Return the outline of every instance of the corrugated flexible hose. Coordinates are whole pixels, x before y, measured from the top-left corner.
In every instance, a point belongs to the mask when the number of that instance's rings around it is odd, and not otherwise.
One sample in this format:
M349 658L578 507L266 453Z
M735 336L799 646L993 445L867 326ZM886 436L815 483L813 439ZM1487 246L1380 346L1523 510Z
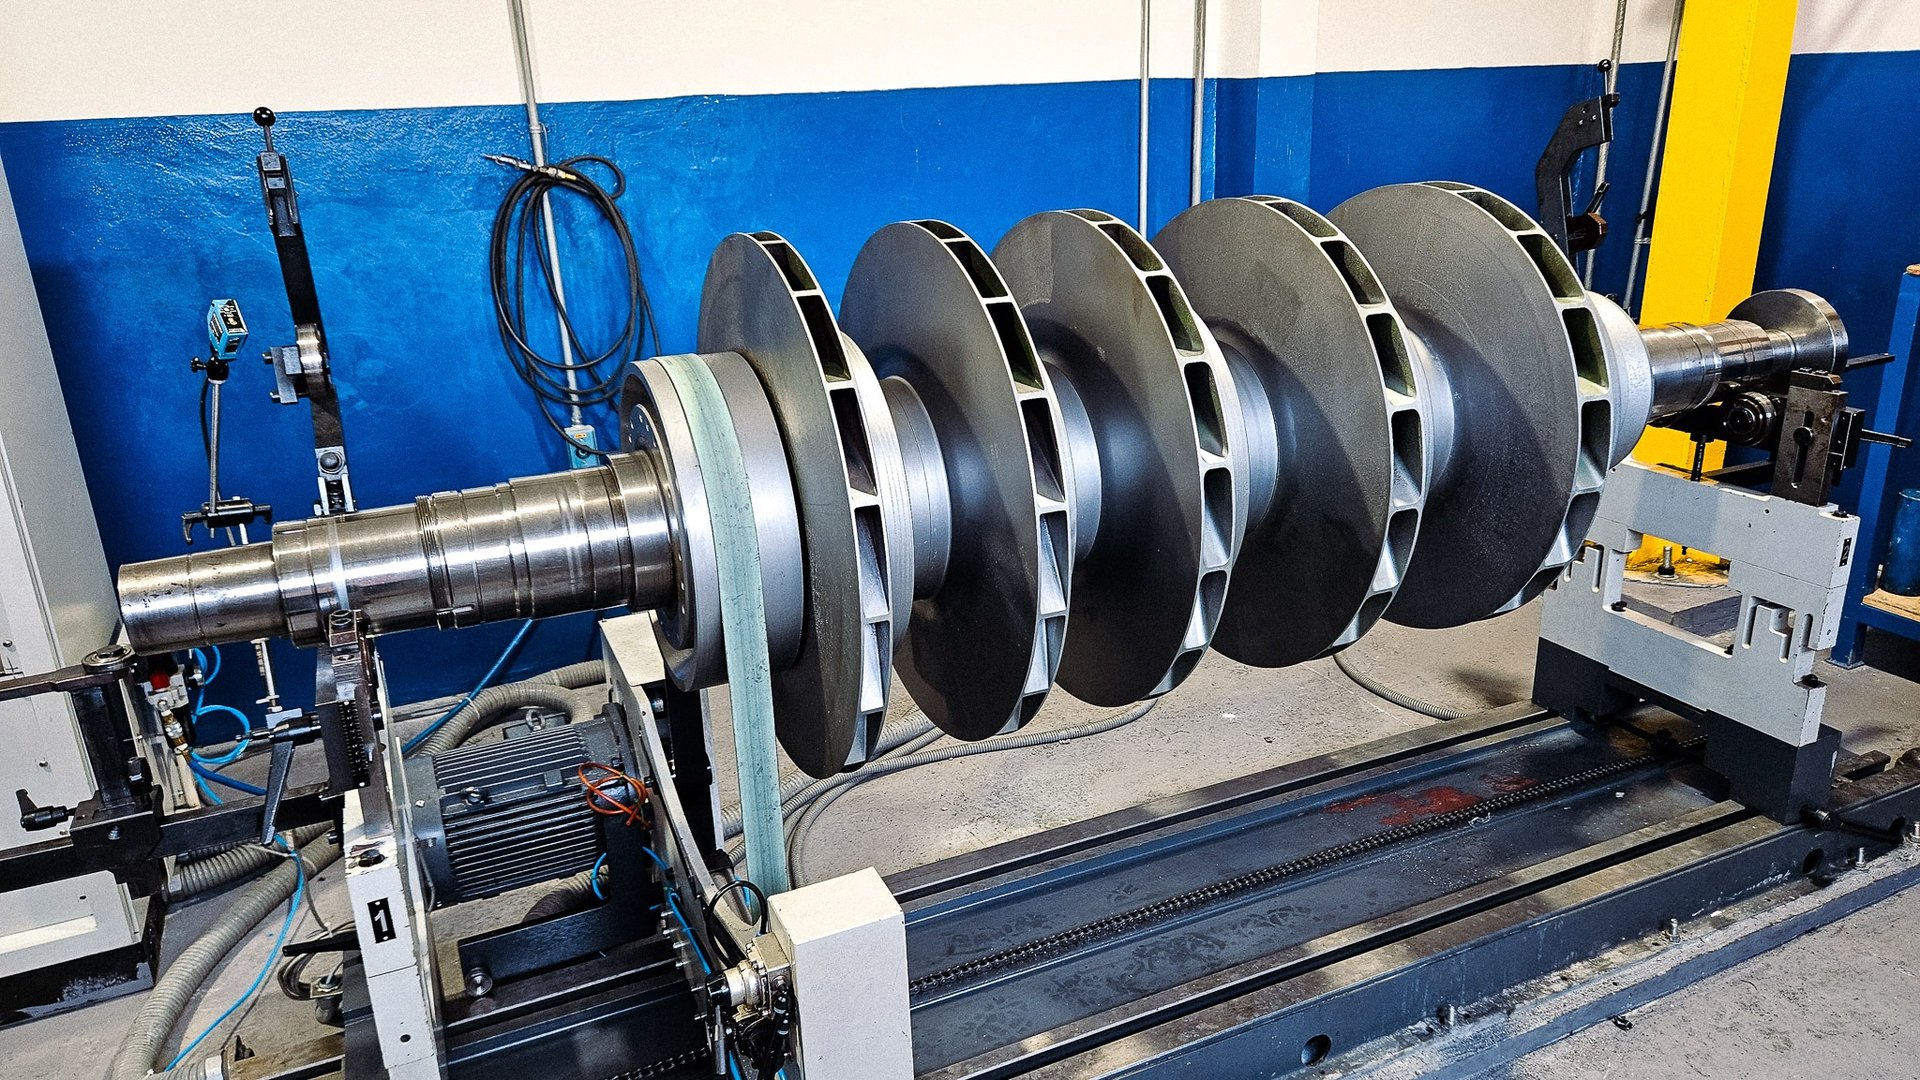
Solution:
M157 981L106 1072L107 1080L140 1080L150 1074L158 1053L201 985L229 953L261 921L287 900L294 890L297 872L290 859L278 858L280 864L241 891L230 908L178 956ZM339 846L331 839L323 836L298 849L309 878L331 865L339 856ZM158 1074L164 1080L208 1080L207 1057Z
M216 1052L160 1074L151 1072L160 1050L204 981L228 954L265 917L289 899L295 887L295 871L288 860L245 845L177 868L166 889L170 899L203 891L244 875L264 860L282 863L242 890L232 905L161 974L106 1072L107 1080L136 1080L153 1075L163 1080L213 1080L207 1065L219 1060ZM526 706L543 706L567 712L576 721L590 718L598 696L581 692L604 680L604 663L591 660L548 672L527 681L487 688L415 751L426 754L448 749ZM325 837L326 825L295 831L310 876L328 867L339 855L338 845Z

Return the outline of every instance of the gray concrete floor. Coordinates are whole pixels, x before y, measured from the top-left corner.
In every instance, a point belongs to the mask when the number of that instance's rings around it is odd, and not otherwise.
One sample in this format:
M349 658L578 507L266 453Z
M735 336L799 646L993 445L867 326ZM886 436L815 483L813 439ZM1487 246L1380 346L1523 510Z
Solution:
M822 877L870 865L889 872L1422 725L1428 721L1358 691L1327 660L1277 672L1244 668L1215 654L1149 714L1122 731L1079 741L974 757L874 780L833 806L801 856L804 877ZM1634 1013L1631 1031L1603 1024L1530 1055L1510 1068L1513 1080L1598 1077L1920 1078L1920 1029L1907 1023L1920 994L1920 890L1893 898ZM1464 710L1527 696L1539 617L1531 606L1502 618L1452 631L1423 632L1382 625L1352 651L1355 664L1407 693ZM0 1076L98 1077L145 995L137 995L0 1031ZM1898 751L1920 744L1920 688L1905 678L1868 668L1847 672L1823 668L1831 683L1827 719L1846 732L1849 749ZM242 1041L262 1053L295 1046L319 1034L308 1005L285 1001L270 983L237 1026ZM190 1037L235 999L261 968L277 918L232 956L195 1004L174 1038ZM437 915L436 931L452 938L518 916L537 890ZM216 897L177 910L169 928L167 949L177 952L222 901ZM1070 726L1106 714L1058 694L1035 722L1036 729ZM331 872L319 881L316 896L327 919L344 919L345 895ZM295 934L311 933L314 924L303 914ZM231 1036L232 1022L206 1044Z

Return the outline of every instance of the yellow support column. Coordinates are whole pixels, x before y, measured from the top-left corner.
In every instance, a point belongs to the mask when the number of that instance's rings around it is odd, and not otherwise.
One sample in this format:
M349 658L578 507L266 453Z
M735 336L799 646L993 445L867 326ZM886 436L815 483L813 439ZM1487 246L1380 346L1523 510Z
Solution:
M1640 322L1645 325L1720 320L1751 293L1791 51L1797 0L1693 0L1684 9ZM1654 463L1684 463L1691 460L1691 440L1676 432L1652 428L1636 447L1635 457ZM1708 467L1720 464L1721 448L1714 447Z
M1701 323L1721 320L1752 290L1793 37L1797 0L1692 0L1683 15L1640 322L1646 326L1681 321ZM1650 427L1635 448L1634 457L1650 463L1686 465L1695 449L1688 435ZM1641 570L1660 563L1666 542L1650 535L1629 565ZM1676 562L1680 574L1717 568L1721 561L1705 552L1694 552ZM1704 466L1717 469L1724 461L1724 444L1709 445Z

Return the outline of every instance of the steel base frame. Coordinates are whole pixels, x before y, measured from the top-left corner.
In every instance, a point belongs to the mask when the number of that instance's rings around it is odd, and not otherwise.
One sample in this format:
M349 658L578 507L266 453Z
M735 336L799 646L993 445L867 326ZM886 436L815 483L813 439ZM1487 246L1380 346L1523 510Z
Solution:
M917 1072L923 1078L1182 1076L1301 1075L1330 1057L1440 1017L1459 1015L1511 988L1789 882L1835 874L1890 850L1920 813L1920 764L1842 755L1826 827L1781 824L1720 794L1725 785L1695 760L1684 755L1541 806L1509 823L1494 815L1463 830L1282 882L1224 905L1242 911L1189 916L914 999ZM1070 926L1106 914L1097 905L1151 901L1139 888L1180 866L1215 865L1231 876L1235 856L1285 859L1287 838L1320 833L1313 845L1336 843L1343 819L1376 811L1402 823L1476 797L1462 780L1479 776L1498 790L1535 764L1621 756L1630 736L1605 738L1536 707L1517 706L1274 770L910 871L889 881L907 909L915 979L946 964L992 924L1044 934L1048 910L1088 903L1055 919ZM1122 982L1156 991L1116 997L1105 1008L1038 1028L1029 1021L1067 997L1085 1004ZM1457 881L1445 876L1493 851L1525 846L1537 858L1520 866L1487 865ZM1242 934L1278 932L1281 947L1236 959L1227 926ZM1634 722L1680 746L1693 729L1664 713ZM1193 976L1163 977L1186 964Z
M1590 728L1525 703L1407 733L895 874L887 883L907 913L910 962L916 980L970 949L990 951L1102 914L1099 903L1131 907L1145 888L1186 889L1235 874L1235 859L1269 861L1375 828L1467 806L1479 791L1518 790L1579 765L1648 758L1646 767L1503 814L1278 882L1204 911L962 985L914 995L915 1073L922 1078L1127 1077L1178 1070L1185 1076L1290 1076L1389 1036L1442 1031L1435 1019L1464 1016L1526 982L1741 902L1830 880L1896 847L1920 815L1920 756L1840 755L1824 824L1782 824L1724 796L1725 783L1686 751L1695 729L1675 716L1645 709L1625 723L1641 733ZM712 1075L704 1028L666 937L657 935L583 962L502 985L484 1002L447 1002L447 1076L459 1080L517 1077L533 1067L554 1080ZM347 1035L318 1043L303 1061L240 1063L245 1080L309 1080L376 1057L362 990L346 1002ZM1118 995L1108 1008L1031 1028L1031 1018L1059 1005L1034 979L1086 986L1116 957L1129 978L1173 973L1156 992ZM1204 923L1225 913L1273 940L1221 938ZM1188 947L1196 941L1252 950L1238 959ZM985 933L996 922L1019 929L999 937Z

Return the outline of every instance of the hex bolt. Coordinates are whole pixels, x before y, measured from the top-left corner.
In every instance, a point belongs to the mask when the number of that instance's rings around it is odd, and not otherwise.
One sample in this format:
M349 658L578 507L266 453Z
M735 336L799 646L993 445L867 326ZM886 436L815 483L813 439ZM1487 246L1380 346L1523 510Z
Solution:
M464 984L468 996L474 998L483 998L489 995L495 986L494 980L484 967L476 966L465 971Z
M1920 819L1908 824L1903 835L1904 843L1911 845L1920 844Z
M1678 941L1680 934L1680 919L1671 917L1666 920L1665 928L1669 941Z
M1668 578L1675 577L1677 572L1675 565L1673 544L1663 545L1661 564L1657 572L1658 576Z
M1460 1019L1460 1012L1457 1005L1450 1003L1441 1006L1437 1013L1442 1024L1449 1027L1456 1026Z
M1860 846L1856 848L1854 855L1854 866L1857 868L1863 868L1867 865L1868 859L1868 854L1866 846Z

